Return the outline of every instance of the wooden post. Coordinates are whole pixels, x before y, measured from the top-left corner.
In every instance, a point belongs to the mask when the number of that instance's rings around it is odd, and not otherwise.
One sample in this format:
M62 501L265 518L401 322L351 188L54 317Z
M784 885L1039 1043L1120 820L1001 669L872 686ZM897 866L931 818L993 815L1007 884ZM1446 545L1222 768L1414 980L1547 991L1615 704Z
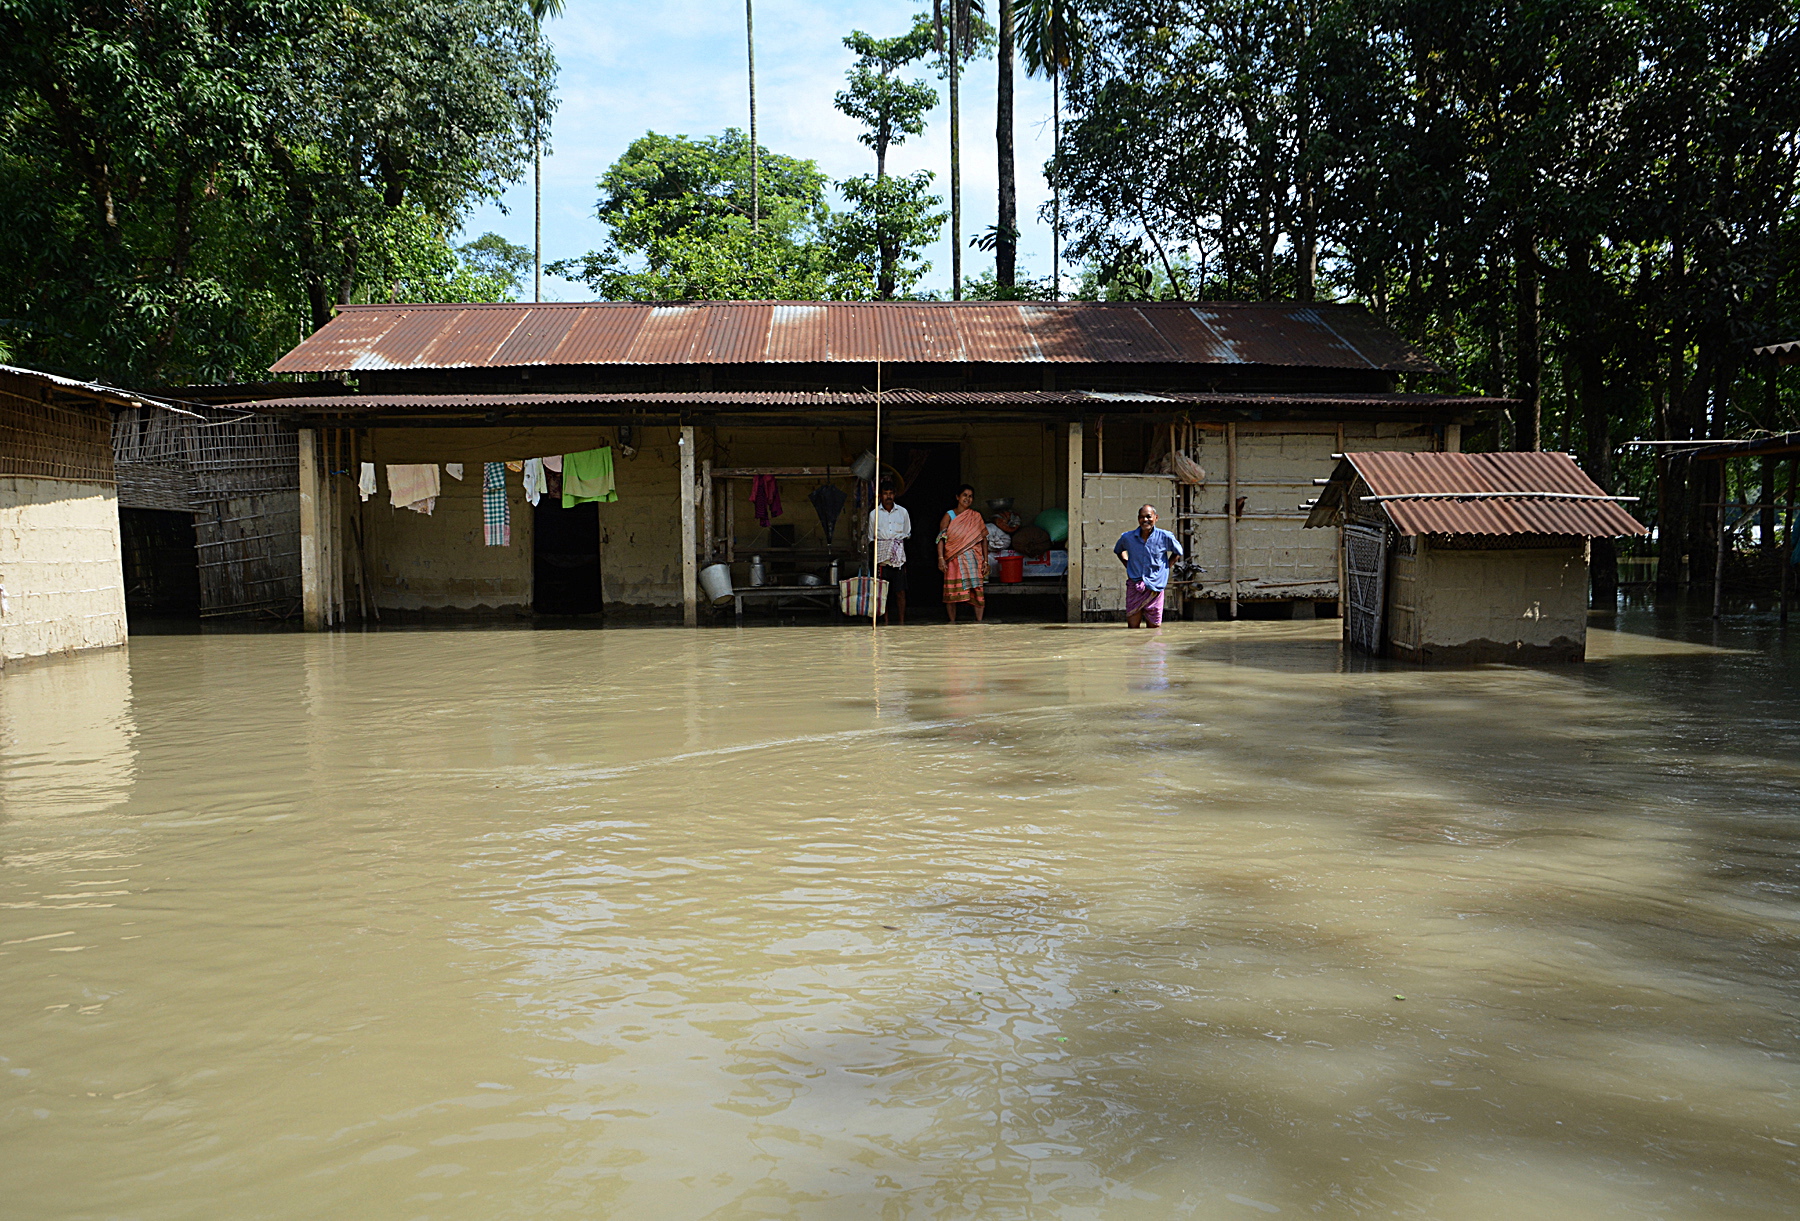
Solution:
M1084 493L1083 484L1083 425L1080 419L1068 421L1066 428L1067 450L1066 461L1068 529L1067 549L1069 559L1066 578L1066 621L1075 625L1083 621L1083 537L1082 506Z
M1780 603L1780 622L1785 626L1789 614L1791 573L1795 541L1793 535L1795 517L1796 483L1800 476L1800 458L1790 458L1788 465L1789 474L1785 522L1777 554L1779 565L1781 598Z
M1229 590L1229 607L1231 618L1235 621L1238 611L1237 556L1237 506L1238 472L1237 423L1227 423L1225 427L1227 446L1228 494L1226 508L1227 536L1227 559Z
M1337 610L1341 625L1347 622L1346 557L1344 524L1337 526ZM1336 454L1341 455L1345 452L1343 423L1339 422L1336 426ZM1341 517L1347 522L1348 492L1346 488L1346 504ZM1334 472L1336 467L1337 459L1333 464Z
M695 443L693 426L685 425L680 428L679 444L680 454L679 464L682 564L682 600L684 625L690 627L698 626L697 599L697 550L695 532Z
M1727 542L1725 530L1725 510L1726 468L1724 459L1718 459L1719 476L1715 517L1716 529L1712 611L1712 618L1717 619L1722 616L1722 590L1724 559Z
M1458 424L1447 424L1444 428L1443 452L1452 453L1461 452L1461 438L1462 426ZM1340 448L1341 446L1341 426L1340 428Z
M736 559L735 546L735 485L729 478L723 481L723 492L725 503L725 528L724 551L727 564L734 564Z
M300 557L304 630L320 632L324 628L319 547L319 460L317 450L317 432L312 429L299 429L297 441L300 487Z
M709 564L717 553L714 496L714 481L711 474L712 462L709 458L703 460L701 476L703 533L702 552L703 557Z

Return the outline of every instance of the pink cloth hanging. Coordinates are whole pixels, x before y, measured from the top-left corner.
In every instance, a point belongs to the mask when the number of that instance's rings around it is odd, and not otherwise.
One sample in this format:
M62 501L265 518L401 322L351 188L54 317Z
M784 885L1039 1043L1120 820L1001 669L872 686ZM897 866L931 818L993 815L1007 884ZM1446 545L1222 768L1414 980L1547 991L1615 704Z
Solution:
M758 475L753 477L751 501L759 526L767 527L771 519L783 515L783 510L777 481L775 477L768 475Z

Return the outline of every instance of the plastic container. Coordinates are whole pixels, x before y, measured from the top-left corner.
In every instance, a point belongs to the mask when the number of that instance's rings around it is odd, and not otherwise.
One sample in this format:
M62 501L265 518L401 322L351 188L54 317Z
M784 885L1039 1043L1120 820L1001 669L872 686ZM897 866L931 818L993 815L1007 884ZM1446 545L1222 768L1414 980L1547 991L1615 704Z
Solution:
M1024 557L1020 555L1005 555L998 557L999 575L999 582L1005 584L1013 584L1022 582L1024 571Z
M730 566L723 563L715 563L702 568L699 574L699 584L706 598L714 605L721 605L733 601L733 585Z
M1068 551L1060 549L1048 551L1044 556L1034 559L1024 558L1024 575L1030 577L1054 577L1066 575L1068 568Z

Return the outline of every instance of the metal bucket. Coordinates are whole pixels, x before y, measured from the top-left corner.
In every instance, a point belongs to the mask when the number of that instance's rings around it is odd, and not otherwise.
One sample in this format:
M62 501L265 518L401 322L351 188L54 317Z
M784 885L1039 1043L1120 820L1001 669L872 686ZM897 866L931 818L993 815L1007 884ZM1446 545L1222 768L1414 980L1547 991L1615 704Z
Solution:
M716 563L702 568L699 573L699 584L705 597L714 605L721 605L733 601L733 584L730 566L724 563Z

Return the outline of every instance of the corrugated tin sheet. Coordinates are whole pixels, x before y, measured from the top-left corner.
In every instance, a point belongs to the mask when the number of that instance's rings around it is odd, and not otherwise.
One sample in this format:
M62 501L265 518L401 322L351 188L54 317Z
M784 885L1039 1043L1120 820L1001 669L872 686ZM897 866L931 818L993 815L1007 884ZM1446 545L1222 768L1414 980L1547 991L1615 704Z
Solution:
M633 303L343 306L335 318L271 367L277 373L607 364L906 363L1186 363L1429 372L1436 367L1359 305L1182 303L941 303L701 302L652 305Z
M366 414L415 411L485 413L489 411L541 407L661 407L671 409L729 407L873 407L877 397L869 391L794 392L786 391L695 391L687 392L462 394L366 395L275 398L234 404L236 408L268 412ZM1320 412L1380 410L1404 418L1408 412L1428 414L1450 410L1463 412L1512 406L1512 401L1424 394L1308 395L1147 392L1126 394L1080 391L929 391L898 389L884 392L880 399L887 405L949 408L1082 406L1091 411L1105 411L1108 405L1235 408L1312 408Z
M1646 530L1614 500L1534 499L1533 494L1601 497L1606 495L1565 452L1449 453L1370 452L1346 454L1333 483L1348 483L1347 463L1377 497L1427 493L1517 493L1519 498L1444 498L1381 501L1381 507L1402 534L1467 535L1549 535L1603 537L1646 534Z

